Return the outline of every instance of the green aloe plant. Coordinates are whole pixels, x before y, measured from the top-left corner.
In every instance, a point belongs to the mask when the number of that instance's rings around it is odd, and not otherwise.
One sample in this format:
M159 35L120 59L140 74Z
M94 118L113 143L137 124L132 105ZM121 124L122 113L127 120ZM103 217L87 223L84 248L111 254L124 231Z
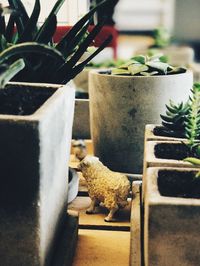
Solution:
M59 43L55 44L51 41L56 30L57 22L56 16L58 12L65 0L57 0L50 14L41 27L38 27L38 19L40 12L40 0L35 0L35 4L31 16L29 17L24 6L20 0L9 0L10 8L15 11L11 13L7 26L4 18L1 14L1 24L2 30L0 36L0 51L3 53L4 63L11 62L21 57L23 58L26 64L25 69L14 79L17 81L27 81L40 82L59 83L64 84L75 77L85 66L91 60L108 45L112 37L110 36L103 42L101 46L92 53L87 59L80 63L79 60L102 28L104 24L103 21L95 26L89 34L88 29L91 20L94 14L98 9L103 7L109 0L105 0L91 10L74 25L69 32L67 32ZM53 62L51 57L48 56L50 49L56 53L59 58L63 57L62 60ZM47 53L42 53L46 49Z
M144 76L165 75L169 75L182 73L186 72L186 69L182 67L174 67L162 61L163 55L162 56L161 54L150 57L142 55L136 56L132 58L126 63L122 65L117 68L112 69L111 75L118 75L139 76Z

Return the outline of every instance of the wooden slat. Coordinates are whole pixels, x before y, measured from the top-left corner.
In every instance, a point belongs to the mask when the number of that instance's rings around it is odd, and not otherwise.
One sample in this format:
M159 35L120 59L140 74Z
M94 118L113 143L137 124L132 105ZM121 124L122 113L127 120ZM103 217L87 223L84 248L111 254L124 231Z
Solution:
M110 230L129 231L130 229L130 214L131 202L129 199L129 203L127 207L118 211L116 214L116 221L114 222L105 222L104 219L108 213L108 210L104 207L101 206L97 208L97 213L88 215L85 211L89 206L91 201L89 197L78 197L69 205L68 209L79 211L79 228L95 229L104 230Z
M130 266L141 266L141 211L140 207L141 197L140 192L141 194L141 183L140 181L137 181L133 182L133 197L132 201L131 218L131 234L130 253Z
M78 243L76 252L73 264L73 266L128 266L129 264L130 235L130 233L128 232L105 231L103 230L99 231L95 230L90 230L80 229L79 232Z

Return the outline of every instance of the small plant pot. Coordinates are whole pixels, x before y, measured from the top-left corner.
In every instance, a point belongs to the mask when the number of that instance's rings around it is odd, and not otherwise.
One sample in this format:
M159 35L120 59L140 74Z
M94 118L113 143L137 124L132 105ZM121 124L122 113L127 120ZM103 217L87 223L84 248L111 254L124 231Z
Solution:
M94 146L94 152L105 165L116 171L134 173L142 173L144 140L144 133L145 125L151 123L160 123L160 113L165 113L165 105L170 99L178 101L186 101L193 84L192 74L189 70L186 73L173 75L144 77L138 76L117 76L95 71L90 71L89 76L90 112L91 133Z
M199 230L200 226L200 179L194 178L199 169L164 168L148 168L147 173L147 182L145 191L144 210L144 249L145 265L149 266L162 265L173 265L180 266L199 265L200 257L199 247L200 245L200 234Z
M145 126L145 142L148 141L185 141L186 139L177 135L172 135L161 125L149 124Z

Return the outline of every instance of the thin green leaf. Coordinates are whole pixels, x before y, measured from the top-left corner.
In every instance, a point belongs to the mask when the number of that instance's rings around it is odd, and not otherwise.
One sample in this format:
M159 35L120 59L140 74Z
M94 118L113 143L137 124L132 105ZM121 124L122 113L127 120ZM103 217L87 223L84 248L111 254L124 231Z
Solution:
M7 70L3 71L4 72L0 74L0 89L4 88L8 81L12 79L18 72L22 70L25 66L23 59L20 59L18 60L12 64L11 64Z
M23 32L19 38L18 41L18 43L23 42L27 42L33 40L33 36L37 28L38 19L40 14L40 0L35 0L35 3L34 8L29 20L28 21Z
M13 57L16 56L20 55L21 56L29 54L36 54L48 56L52 58L61 64L62 64L66 61L65 60L60 52L46 45L42 44L35 43L33 42L29 42L31 43L26 43L18 44L7 49L0 53L0 64L1 64L7 61Z
M64 52L65 47L72 41L77 34L83 27L92 17L96 11L100 8L104 7L104 5L108 3L108 2L112 0L105 0L103 1L97 5L92 9L84 16L72 27L70 31L65 34L61 40L56 46L56 47L59 51Z
M34 36L34 41L40 42L40 40L43 40L46 33L47 34L48 34L49 37L48 29L50 24L51 29L53 28L52 25L52 21L55 21L55 17L57 14L59 10L65 1L66 0L58 0L51 11L48 17L40 28L35 37ZM51 39L53 36L52 34Z

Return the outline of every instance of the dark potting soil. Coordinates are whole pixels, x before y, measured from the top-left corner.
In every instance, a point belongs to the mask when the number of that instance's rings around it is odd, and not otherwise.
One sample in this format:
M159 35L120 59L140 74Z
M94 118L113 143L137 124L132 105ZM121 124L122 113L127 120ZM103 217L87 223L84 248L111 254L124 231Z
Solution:
M185 158L193 155L190 151L189 147L185 144L181 143L158 143L160 144L156 144L154 150L155 156L156 158L165 159L183 160Z
M186 171L164 170L160 170L158 173L158 180L157 178L159 192L162 196L173 197L193 198L200 199L200 178L195 177L196 173L197 172L191 171Z
M162 126L158 126L154 128L153 131L154 135L159 136L170 137L181 138L185 138L184 132L180 131L175 132L172 130L170 130Z
M7 88L3 89L0 90L0 114L15 115L30 115L34 113L55 91L55 89L49 88L45 88L24 87L26 86L20 87L8 86Z

